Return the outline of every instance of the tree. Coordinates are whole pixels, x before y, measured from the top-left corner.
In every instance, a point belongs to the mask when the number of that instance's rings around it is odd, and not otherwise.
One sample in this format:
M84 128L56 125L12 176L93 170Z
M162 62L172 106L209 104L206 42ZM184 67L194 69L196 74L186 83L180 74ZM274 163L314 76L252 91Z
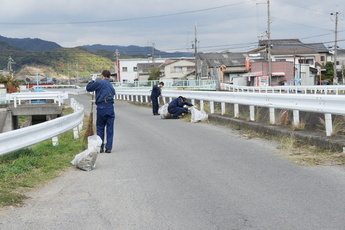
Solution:
M326 71L322 73L322 80L326 80L330 82L333 82L334 74L334 67L333 62L327 62L324 66L323 68L327 70Z
M156 67L153 67L149 69L149 76L148 80L159 80L160 74L160 68Z
M0 83L1 83L5 84L6 90L7 88L8 93L12 93L17 92L17 90L19 87L19 82L10 75L5 76L1 75L0 76Z

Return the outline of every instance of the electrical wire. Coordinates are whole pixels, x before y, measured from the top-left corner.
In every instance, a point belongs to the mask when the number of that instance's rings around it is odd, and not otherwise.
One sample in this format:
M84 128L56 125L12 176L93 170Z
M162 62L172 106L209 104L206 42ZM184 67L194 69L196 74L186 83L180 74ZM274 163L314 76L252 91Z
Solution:
M202 9L175 13L158 15L154 16L147 16L130 18L118 19L103 20L95 21L89 21L69 22L42 22L38 23L32 22L0 22L0 25L64 25L85 24L90 24L109 23L116 22L131 21L147 19L161 18L164 17L175 16L188 14L197 13L214 10L233 6L238 5L244 4L249 1L242 1L242 2L230 4Z

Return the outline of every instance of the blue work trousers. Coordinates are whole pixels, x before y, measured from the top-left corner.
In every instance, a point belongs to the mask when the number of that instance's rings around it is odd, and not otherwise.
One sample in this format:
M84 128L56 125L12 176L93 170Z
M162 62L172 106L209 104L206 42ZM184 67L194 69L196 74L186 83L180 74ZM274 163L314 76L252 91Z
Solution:
M102 140L102 144L101 146L103 149L104 145L104 141L105 131L106 133L106 144L105 149L110 150L111 150L113 145L114 129L114 125L115 115L114 108L113 104L100 104L102 105L97 105L97 119L96 123L97 129L97 134Z
M168 112L173 115L174 118L177 118L183 114L181 113L188 113L188 109L187 108L179 107L174 107L176 108L172 108L168 109Z
M153 114L157 114L158 112L159 106L158 97L151 95L152 107Z

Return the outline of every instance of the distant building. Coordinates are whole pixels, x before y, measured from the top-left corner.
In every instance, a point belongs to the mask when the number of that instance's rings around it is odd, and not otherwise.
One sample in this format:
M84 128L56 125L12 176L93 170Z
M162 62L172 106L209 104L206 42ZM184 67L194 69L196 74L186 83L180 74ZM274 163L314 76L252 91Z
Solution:
M153 59L120 59L119 62L119 73L118 80L119 78L121 82L133 82L136 80L138 80L138 64L144 64L144 63L148 64L153 63L152 60ZM154 63L158 63L162 64L165 60L166 59L156 58L154 59Z

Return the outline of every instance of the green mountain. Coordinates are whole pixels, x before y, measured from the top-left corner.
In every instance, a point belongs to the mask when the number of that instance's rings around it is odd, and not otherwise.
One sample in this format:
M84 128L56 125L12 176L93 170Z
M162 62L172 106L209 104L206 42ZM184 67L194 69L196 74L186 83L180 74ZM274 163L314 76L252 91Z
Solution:
M104 69L108 69L112 70L114 67L113 61L106 57L94 54L81 47L73 48L61 48L39 52L28 51L11 45L8 43L0 40L0 69L4 70L7 69L7 63L10 56L15 62L12 67L15 73L19 73L22 68L26 66L33 66L42 67L44 66L53 68L55 72L53 77L74 76L78 75L81 78L89 78L91 73L100 72Z
M12 46L21 48L25 50L37 52L48 50L54 50L52 49L62 48L61 46L54 42L46 41L36 38L35 39L27 38L20 39L18 38L9 38L1 36L0 35L0 40L8 43Z
M103 57L93 54L82 48L78 47L79 48L62 48L36 53L29 55L21 60L21 65L30 65L47 66L51 67L56 71L57 75L73 76L77 75L82 78L89 78L91 73L100 72L105 69L110 69L110 70L114 68L114 63L109 58Z

